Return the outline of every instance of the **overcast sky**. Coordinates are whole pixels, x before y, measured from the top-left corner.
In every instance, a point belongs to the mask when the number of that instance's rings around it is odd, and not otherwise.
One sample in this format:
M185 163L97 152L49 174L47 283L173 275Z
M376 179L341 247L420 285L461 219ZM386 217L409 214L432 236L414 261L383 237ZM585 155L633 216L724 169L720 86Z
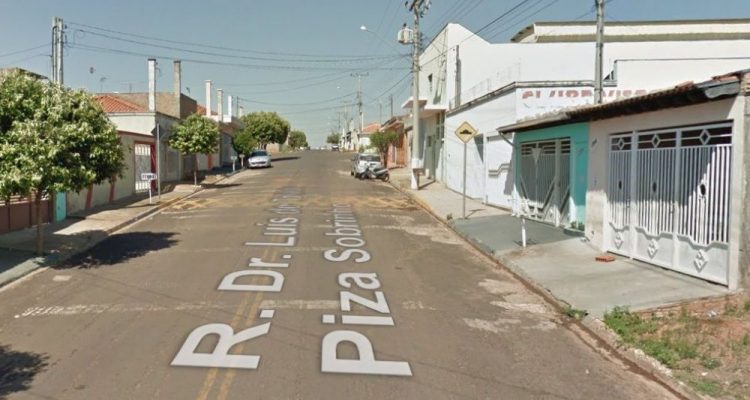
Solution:
M0 67L18 66L46 75L50 72L50 27L53 16L63 17L67 25L67 46L65 58L65 84L74 87L84 87L92 91L146 91L146 58L154 55L160 62L158 89L167 91L172 89L172 58L183 58L183 91L204 104L204 80L210 79L228 95L240 96L246 112L257 110L277 111L292 123L293 128L305 131L312 146L322 144L331 126L337 126L337 112L343 109L345 102L354 102L357 80L350 75L354 72L368 73L362 78L366 122L379 120L381 103L383 119L389 116L388 94L393 94L396 111L409 94L409 57L398 56L410 50L394 41L396 33L403 23L411 20L402 0L219 0L215 1L171 0L0 0ZM748 0L609 0L605 13L608 20L622 21L655 19L750 18ZM530 0L516 11L486 29L480 36L492 42L504 42L523 27L535 21L568 20L593 20L593 0ZM428 40L447 22L457 22L475 31L520 2L516 0L434 0L422 23ZM365 25L376 34L360 31L360 25Z

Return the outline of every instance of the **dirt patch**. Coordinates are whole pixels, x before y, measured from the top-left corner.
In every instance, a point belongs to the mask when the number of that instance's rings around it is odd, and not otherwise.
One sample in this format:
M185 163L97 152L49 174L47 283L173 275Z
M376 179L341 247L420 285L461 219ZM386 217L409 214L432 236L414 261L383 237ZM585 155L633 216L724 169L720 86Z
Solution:
M604 322L620 336L624 342L639 348L671 369L676 377L700 393L719 399L750 399L750 294L745 294L719 299L714 299L645 312L635 313L619 308L605 315Z

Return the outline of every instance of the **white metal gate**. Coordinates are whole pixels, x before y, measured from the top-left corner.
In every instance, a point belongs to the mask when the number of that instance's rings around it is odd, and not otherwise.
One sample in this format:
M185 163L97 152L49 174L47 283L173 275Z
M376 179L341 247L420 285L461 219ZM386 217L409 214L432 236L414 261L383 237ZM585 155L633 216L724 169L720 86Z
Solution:
M135 187L136 191L147 191L149 188L150 181L145 181L141 180L141 174L154 172L156 171L152 171L151 145L147 144L141 144L137 143L134 145L135 161Z
M556 226L565 225L569 222L568 212L570 192L570 139L556 139L554 140L522 143L520 147L521 151L518 179L520 184L519 193L521 200L521 211L531 218L555 224Z
M732 123L716 123L705 125L612 135L609 142L608 214L605 241L608 250L711 281L728 284L729 211Z

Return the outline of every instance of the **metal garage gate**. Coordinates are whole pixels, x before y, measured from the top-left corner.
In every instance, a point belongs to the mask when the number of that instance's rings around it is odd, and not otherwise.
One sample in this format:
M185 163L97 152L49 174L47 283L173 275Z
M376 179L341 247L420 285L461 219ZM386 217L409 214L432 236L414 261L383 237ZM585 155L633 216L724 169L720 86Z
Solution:
M571 146L570 139L561 139L522 143L520 147L521 153L518 177L522 212L534 219L555 224L556 226L565 225L569 222L568 212L570 192L570 152Z
M608 215L605 241L607 250L725 285L728 279L729 217L729 206L732 139L732 123L716 123L682 128L611 135L609 145Z
M135 188L137 192L148 191L150 182L141 180L141 174L154 172L155 161L152 156L152 144L143 144L137 143L134 145L135 161Z

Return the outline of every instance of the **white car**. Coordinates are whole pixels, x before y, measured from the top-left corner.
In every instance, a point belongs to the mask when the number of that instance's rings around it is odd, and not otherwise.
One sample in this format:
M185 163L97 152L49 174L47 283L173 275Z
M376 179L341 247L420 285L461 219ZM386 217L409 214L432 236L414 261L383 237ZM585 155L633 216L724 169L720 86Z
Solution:
M382 167L380 156L376 154L368 154L358 153L353 156L351 162L351 166L350 175L355 177L359 177L359 175L365 171L365 169L369 167L372 170Z
M249 155L247 164L248 168L271 167L271 156L264 150L255 150Z

